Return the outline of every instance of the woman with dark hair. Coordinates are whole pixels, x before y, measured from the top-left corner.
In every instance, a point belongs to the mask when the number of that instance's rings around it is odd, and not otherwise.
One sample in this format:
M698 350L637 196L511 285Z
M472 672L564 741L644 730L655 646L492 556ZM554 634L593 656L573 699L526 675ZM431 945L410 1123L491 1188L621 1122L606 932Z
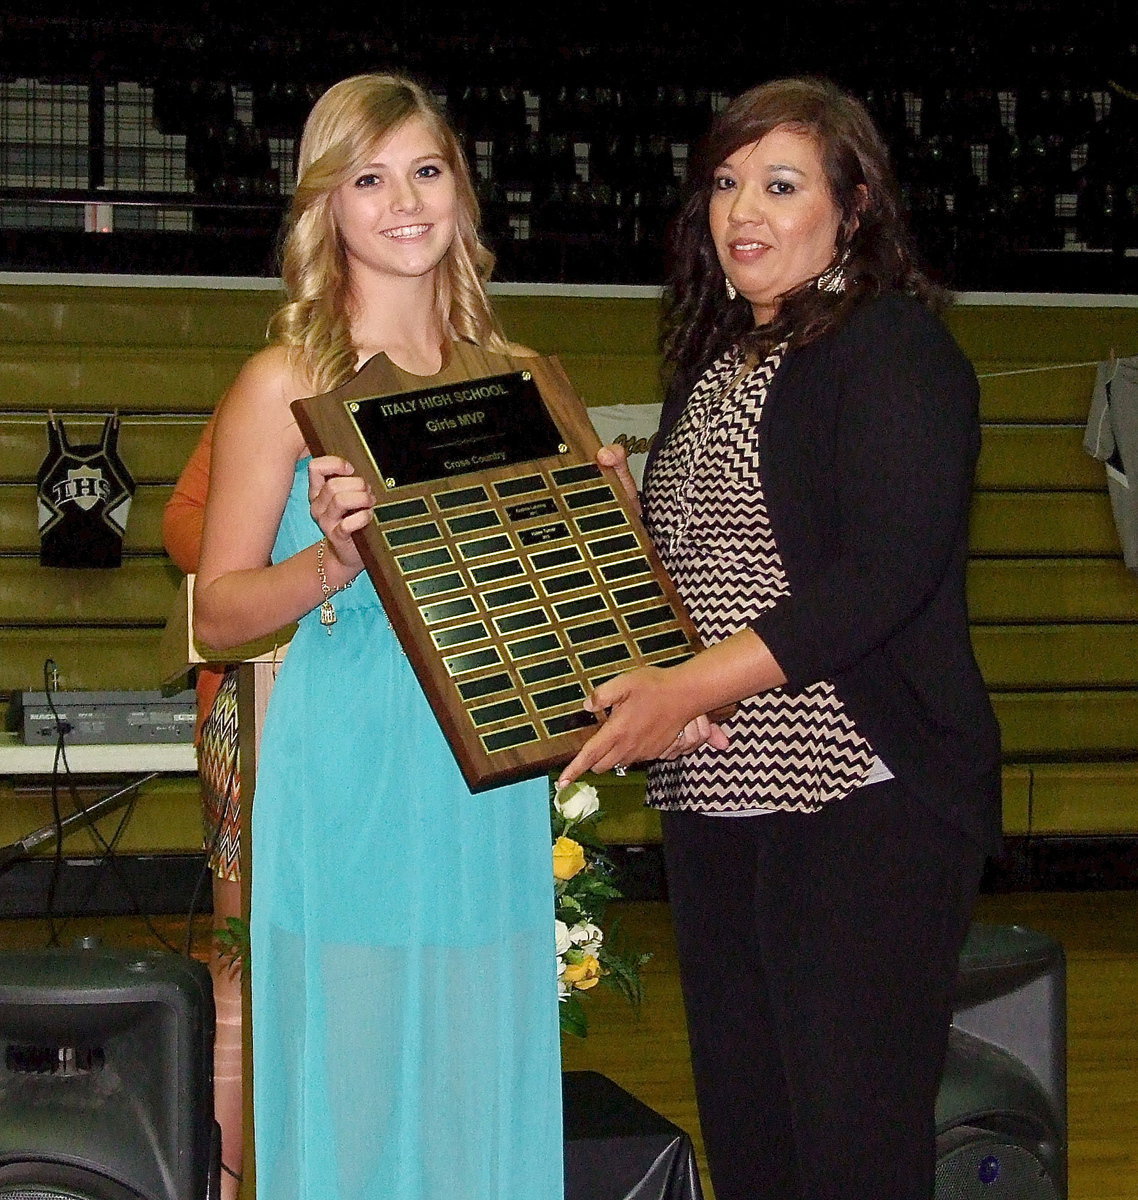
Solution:
M289 403L338 386L379 352L407 371L432 377L456 340L515 355L530 353L503 340L484 287L493 258L478 238L478 205L454 131L421 88L399 76L363 75L339 82L318 100L305 125L283 259L287 301L270 325L275 341L247 362L218 408L195 600L195 633L208 645L224 649L298 622L266 715L252 814L251 969L257 1188L267 1200L558 1200L563 1194L559 1050L547 784L536 780L471 795L366 575L352 535L370 520L376 499L348 462L333 456L310 457Z
M677 667L633 670L598 687L586 704L604 723L561 778L649 759L648 800L661 814L701 1119L717 1200L928 1200L934 1187L934 1109L958 963L985 857L999 841L999 733L969 642L964 584L969 502L979 440L976 376L932 310L937 292L913 262L884 145L861 103L823 80L777 80L744 93L719 116L697 161L675 232L664 347L673 377L644 481L644 518L708 648ZM719 724L705 715L733 703L736 713ZM601 460L624 469L620 451L606 447Z

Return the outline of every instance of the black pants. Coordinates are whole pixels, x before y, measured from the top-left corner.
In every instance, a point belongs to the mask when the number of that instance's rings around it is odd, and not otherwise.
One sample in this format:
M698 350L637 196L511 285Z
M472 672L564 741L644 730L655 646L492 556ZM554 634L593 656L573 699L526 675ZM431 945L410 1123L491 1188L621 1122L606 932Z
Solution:
M738 819L664 812L665 851L702 1129L717 1200L930 1200L935 1170L934 1106L945 1050L959 955L976 895L984 857L980 848L911 798L895 780L867 787L815 814L778 813Z

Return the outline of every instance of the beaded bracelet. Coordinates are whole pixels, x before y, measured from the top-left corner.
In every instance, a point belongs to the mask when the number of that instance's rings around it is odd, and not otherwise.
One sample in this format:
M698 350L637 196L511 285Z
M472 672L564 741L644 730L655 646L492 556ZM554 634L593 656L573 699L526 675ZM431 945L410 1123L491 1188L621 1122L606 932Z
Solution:
M327 545L327 536L321 538L317 545L316 560L316 566L321 588L324 598L320 608L320 620L330 636L332 632L331 626L335 624L337 620L335 609L331 602L330 597L337 592L342 591L352 586L354 579L336 588L332 588L328 582L324 561Z

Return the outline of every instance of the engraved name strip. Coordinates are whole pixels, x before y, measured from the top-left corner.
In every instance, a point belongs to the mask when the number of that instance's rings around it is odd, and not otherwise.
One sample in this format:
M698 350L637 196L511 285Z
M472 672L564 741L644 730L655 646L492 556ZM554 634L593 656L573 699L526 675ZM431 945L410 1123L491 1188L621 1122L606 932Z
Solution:
M415 517L427 517L431 513L424 499L417 498L404 501L386 504L377 506L373 511L375 518L381 523L391 523Z
M576 509L593 506L600 504L615 504L616 500L611 488L606 485L599 487L566 493L563 500L570 509Z
M496 493L500 499L505 499L547 489L545 478L539 474L534 474L500 481L493 485Z
M651 581L613 590L612 596L617 605L622 608L644 601L663 597L663 592L659 585L654 581Z
M544 578L541 585L550 596L569 590L583 588L594 585L594 578L590 570L582 570L564 575Z
M512 549L509 537L504 535L484 538L458 544L458 549L463 558L468 560L493 554L506 553Z
M506 636L532 629L544 627L550 625L550 617L543 608L536 608L495 618L493 623L500 634Z
M506 508L506 514L511 522L521 522L556 514L558 510L555 501L549 496L511 505Z
M646 656L682 646L686 646L687 641L682 631L677 629L672 631L664 632L636 639L636 644L641 653Z
M469 714L474 724L479 727L519 717L524 717L526 713L525 707L519 699L513 698L472 709Z
M386 531L385 536L389 545L394 549L426 541L438 540L441 536L441 532L437 524L430 522L429 523L405 527Z
M639 545L635 536L631 533L620 535L588 541L588 548L591 555L595 558L606 557L618 553L636 553L639 549Z
M532 699L536 708L541 711L570 704L578 704L585 699L585 691L579 683L574 682L559 687L534 693Z
M541 581L541 587L545 588L546 594L552 596L564 592L570 592L576 588L585 588L594 586L593 571L570 571L568 575L554 575Z
M484 698L499 692L510 690L514 684L512 678L508 673L500 672L495 674L457 684L457 689L461 697L467 701L471 701Z
M423 621L429 625L472 615L477 611L477 606L474 600L467 595L450 600L422 606L420 610Z
M428 577L413 581L408 584L409 591L416 599L421 600L450 591L456 590L465 586L463 578L458 572L449 572L445 574Z
M584 534L598 532L602 530L627 525L627 519L623 510L618 508L611 510L577 516L574 520L575 525Z
M534 570L540 572L578 563L583 561L583 557L579 549L575 546L568 546L555 550L536 552L528 556L531 565Z
M646 558L634 558L618 562L606 564L600 568L602 576L606 581L611 582L639 574L645 574L650 573L651 568Z
M615 672L607 672L596 676L590 677L589 681L591 689L595 690L621 673L619 670Z
M523 546L529 547L567 540L570 536L570 531L567 525L561 522L519 530L517 534L519 540Z
M447 519L446 523L449 531L453 536L458 536L484 529L500 527L502 523L496 511L490 510L465 514Z
M600 667L631 659L631 652L627 646L622 644L580 652L578 657L587 672Z
M455 508L478 504L487 505L490 501L486 490L480 486L476 486L435 494L434 499L439 508L445 511Z
M570 628L566 631L570 642L574 646L618 635L619 630L615 620L608 619Z
M478 585L487 585L520 575L524 572L524 567L520 559L509 559L494 563L476 566L470 569L471 576Z
M488 734L482 736L481 741L487 753L494 753L509 749L532 742L537 741L539 736L534 726L530 724L525 724L513 728Z
M599 467L592 463L586 463L554 469L551 473L556 484L563 488L573 484L603 477Z
M499 608L530 601L534 601L538 598L535 589L528 583L525 583L484 593L483 599L488 608Z
M596 723L595 715L582 710L581 710L546 719L542 722L548 736L552 737L576 730L590 727Z
M488 638L490 634L485 624L480 621L433 632L431 636L436 646L440 649L447 649L471 642Z
M629 628L633 630L640 630L658 624L674 620L674 615L670 607L664 605L633 612L624 613L624 619Z
M539 663L521 667L518 672L523 682L528 686L533 686L572 674L574 669L571 661L567 658L559 657Z
M587 595L570 600L558 602L553 605L555 612L560 620L567 621L596 612L604 611L607 607L604 597L599 595Z
M550 633L516 641L508 644L507 649L511 657L515 660L540 654L554 653L562 648L560 640L556 633Z
M502 664L502 656L496 647L491 646L479 650L443 658L443 662L446 669L451 676L455 676L476 670Z
M414 553L397 557L396 561L401 571L405 574L410 574L420 570L452 565L455 561L449 548L443 546L431 550Z

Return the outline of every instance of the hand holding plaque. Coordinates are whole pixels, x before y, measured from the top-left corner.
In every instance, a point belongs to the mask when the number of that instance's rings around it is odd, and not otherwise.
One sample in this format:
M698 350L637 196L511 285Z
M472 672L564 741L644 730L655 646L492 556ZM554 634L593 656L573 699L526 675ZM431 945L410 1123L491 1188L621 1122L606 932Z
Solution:
M620 672L642 664L673 665L699 647L696 634L616 474L595 465L599 442L581 403L556 359L499 355L454 342L440 373L428 379L403 372L381 353L335 391L295 402L292 409L313 454L336 454L350 461L378 498L371 523L354 536L371 579L472 791L543 773L573 757L596 723L581 705L591 689Z

